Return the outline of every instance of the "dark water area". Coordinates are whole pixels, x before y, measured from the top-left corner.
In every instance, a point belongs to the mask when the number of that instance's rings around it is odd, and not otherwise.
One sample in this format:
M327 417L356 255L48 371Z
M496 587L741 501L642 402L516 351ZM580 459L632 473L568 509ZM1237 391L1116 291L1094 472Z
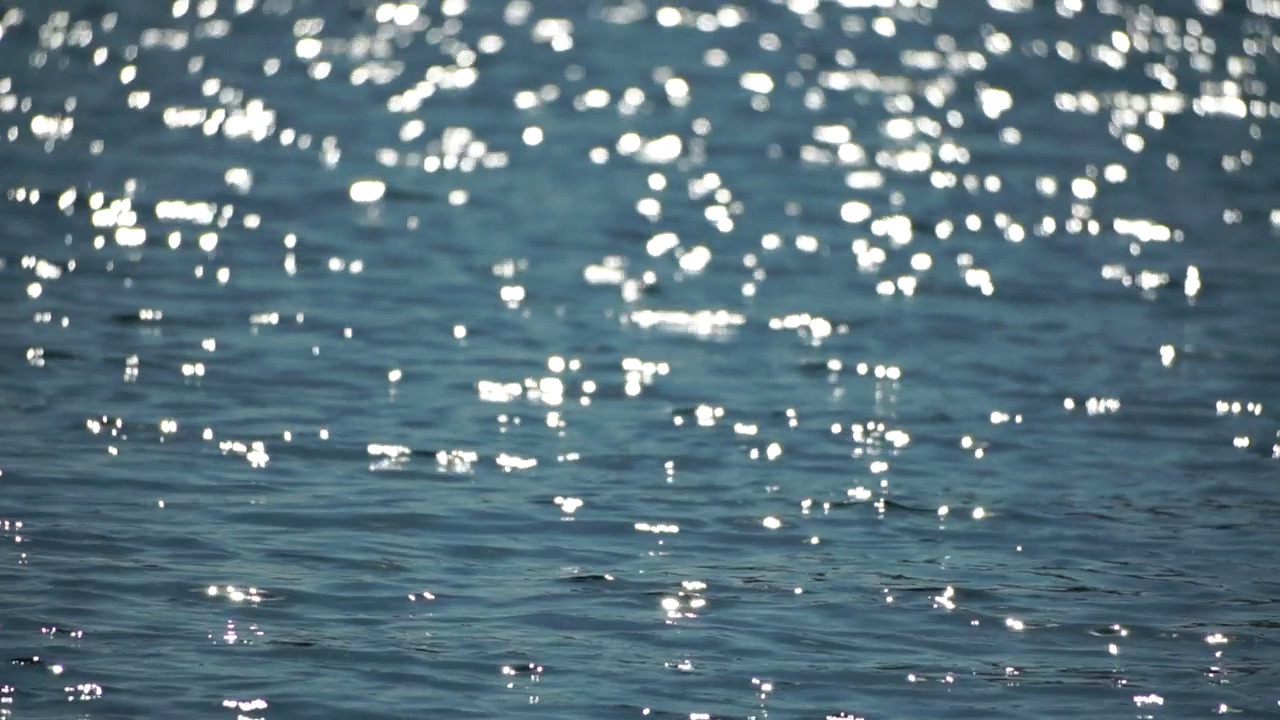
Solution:
M171 2L15 2L0 13L0 718L1027 718L1183 718L1280 716L1280 347L1279 4L1265 0L792 0L788 2L179 0Z

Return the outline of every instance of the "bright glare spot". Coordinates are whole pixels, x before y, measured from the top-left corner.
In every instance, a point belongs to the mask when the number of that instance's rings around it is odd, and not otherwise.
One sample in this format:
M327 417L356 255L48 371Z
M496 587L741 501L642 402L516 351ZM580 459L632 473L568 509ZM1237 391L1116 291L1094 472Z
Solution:
M1083 200L1093 199L1096 195L1096 185L1093 181L1086 178L1076 178L1072 181L1071 188L1072 194L1077 198Z
M295 53L300 60L311 60L317 57L320 53L323 45L319 39L307 37L298 40L295 47Z
M559 506L564 513L572 514L584 505L584 501L579 498L557 496L554 503Z
M771 77L767 73L761 72L748 72L742 74L740 81L741 87L749 91L761 94L769 94L774 88L774 83Z
M385 194L386 188L385 183L379 180L361 180L353 183L350 187L350 197L352 201L359 203L373 203L382 199Z
M1197 266L1192 265L1188 267L1184 284L1184 293L1189 298L1194 298L1199 292L1202 286L1200 273Z
M418 7L410 3L402 3L395 8L393 19L396 25L407 26L412 24L418 17L420 12Z
M678 158L683 151L683 142L679 136L673 135L667 135L645 142L640 149L641 160L659 164L672 162Z
M1106 166L1104 170L1103 176L1106 181L1113 184L1124 182L1127 178L1127 169L1122 165L1113 163Z
M779 529L782 525L781 520L773 516L769 516L764 519L762 524L765 528L773 530Z
M636 203L636 209L638 213L652 220L656 220L661 217L661 202L654 198L643 198Z
M646 251L653 257L658 257L673 249L679 245L679 238L674 232L663 232L652 237L646 244Z
M841 217L844 222L854 224L863 222L870 218L872 213L871 207L865 203L857 201L850 201L843 204L841 211Z
M514 307L524 300L526 294L525 289L521 286L503 286L500 291L500 298L509 306Z
M1013 107L1013 97L1008 91L998 88L984 88L979 91L978 101L984 114L991 119L995 119Z
M711 251L705 246L698 246L683 254L680 258L679 263L682 270L691 274L696 274L701 272L706 268L712 257Z

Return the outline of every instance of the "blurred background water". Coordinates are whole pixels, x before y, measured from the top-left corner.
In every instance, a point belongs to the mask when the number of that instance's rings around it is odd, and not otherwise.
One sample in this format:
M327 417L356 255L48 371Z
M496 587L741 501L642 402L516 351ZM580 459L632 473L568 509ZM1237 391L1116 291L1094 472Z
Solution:
M0 718L554 717L559 718L1177 718L1280 714L1278 459L1280 259L1276 132L1280 5L1272 0L738 0L331 0L24 1L0 8Z

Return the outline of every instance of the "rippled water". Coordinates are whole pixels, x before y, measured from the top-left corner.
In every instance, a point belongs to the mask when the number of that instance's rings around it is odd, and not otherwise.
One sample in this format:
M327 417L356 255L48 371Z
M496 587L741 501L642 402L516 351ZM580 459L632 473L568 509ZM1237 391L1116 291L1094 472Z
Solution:
M0 12L0 314L0 718L237 717L877 718L1174 717L1280 713L1278 532L1280 228L1276 143L1280 5L1273 1L819 0L673 5L627 0L27 2Z

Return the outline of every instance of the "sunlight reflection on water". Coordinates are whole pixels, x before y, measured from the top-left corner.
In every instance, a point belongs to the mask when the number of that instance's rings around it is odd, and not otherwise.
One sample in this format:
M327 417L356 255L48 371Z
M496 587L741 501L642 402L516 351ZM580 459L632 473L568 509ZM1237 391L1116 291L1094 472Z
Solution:
M1 662L0 719L82 703L107 716L220 710L248 718L425 714L708 717L1010 716L1262 712L1275 707L1273 479L1280 450L1274 360L1278 209L1274 207L1275 3L1204 0L1168 8L1106 0L774 0L757 3L348 2L177 0L163 4L18 3L0 15L0 137L6 242L0 261L7 333L0 382L8 450L0 457Z

